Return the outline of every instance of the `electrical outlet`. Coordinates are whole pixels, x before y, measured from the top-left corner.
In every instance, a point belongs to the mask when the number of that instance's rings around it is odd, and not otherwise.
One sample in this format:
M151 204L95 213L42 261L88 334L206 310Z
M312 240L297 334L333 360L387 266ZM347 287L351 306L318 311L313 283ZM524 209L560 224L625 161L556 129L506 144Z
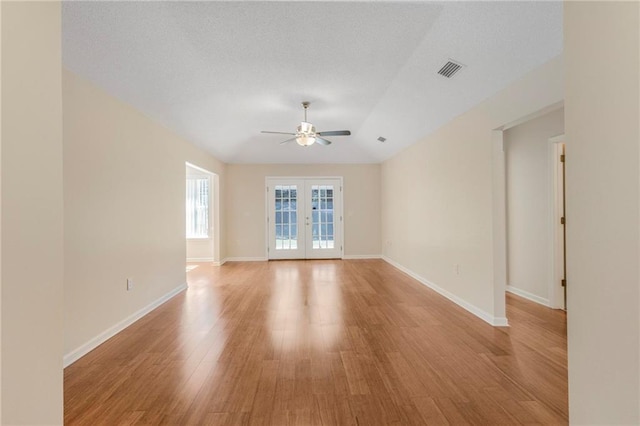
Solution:
M127 291L129 291L133 290L134 286L134 284L133 279L129 278L127 278Z

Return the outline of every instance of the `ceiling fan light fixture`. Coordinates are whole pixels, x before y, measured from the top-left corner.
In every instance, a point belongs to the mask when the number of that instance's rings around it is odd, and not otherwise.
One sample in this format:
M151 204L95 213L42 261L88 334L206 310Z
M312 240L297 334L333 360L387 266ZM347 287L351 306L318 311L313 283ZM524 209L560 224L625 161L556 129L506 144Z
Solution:
M297 129L296 142L301 146L309 146L315 143L316 139L315 137L316 133L315 128L310 122L302 121Z
M309 146L315 143L315 136L305 135L300 135L296 137L296 141L299 145L304 146Z

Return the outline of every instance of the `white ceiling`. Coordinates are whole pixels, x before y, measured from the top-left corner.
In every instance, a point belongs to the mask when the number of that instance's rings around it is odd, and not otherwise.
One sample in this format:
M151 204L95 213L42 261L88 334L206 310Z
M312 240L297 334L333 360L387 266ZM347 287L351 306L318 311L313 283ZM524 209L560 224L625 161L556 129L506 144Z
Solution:
M548 2L100 2L64 2L63 7L63 63L66 68L86 78L227 163L378 163L411 145L512 82L562 52L562 2ZM288 136L260 134L261 130L293 132L303 117L300 101L310 101L309 119L319 131L351 129L353 136L329 137L333 145L303 148L294 143L279 145ZM435 73L451 57L466 66L450 80ZM377 141L379 135L388 139L384 144Z

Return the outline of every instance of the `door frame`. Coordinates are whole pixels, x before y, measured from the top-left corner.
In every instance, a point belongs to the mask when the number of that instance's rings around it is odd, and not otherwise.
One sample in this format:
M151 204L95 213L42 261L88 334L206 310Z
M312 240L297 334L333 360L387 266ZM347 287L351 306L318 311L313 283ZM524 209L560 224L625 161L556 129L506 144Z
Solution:
M337 225L340 232L340 243L341 247L339 259L343 259L345 251L344 224L344 181L343 176L265 176L265 196L264 209L265 239L264 258L269 262L269 247L270 239L269 230L270 226L269 222L269 196L268 189L270 180L300 180L304 181L309 180L336 179L340 181L340 189L339 193L341 210L340 215L340 220Z
M492 230L493 298L494 306L493 317L490 323L495 326L508 326L508 320L506 316L507 255L507 228L506 205L506 162L504 132L513 127L564 107L564 101L559 101L517 119L511 122L500 125L491 131L492 149Z
M564 251L564 225L561 224L559 219L563 214L563 190L567 190L561 187L562 181L562 169L563 165L560 161L560 156L566 146L564 133L548 139L548 178L549 186L548 190L549 222L549 239L552 243L550 254L550 274L548 286L548 295L549 307L557 309L565 309L564 290L560 281L565 278Z

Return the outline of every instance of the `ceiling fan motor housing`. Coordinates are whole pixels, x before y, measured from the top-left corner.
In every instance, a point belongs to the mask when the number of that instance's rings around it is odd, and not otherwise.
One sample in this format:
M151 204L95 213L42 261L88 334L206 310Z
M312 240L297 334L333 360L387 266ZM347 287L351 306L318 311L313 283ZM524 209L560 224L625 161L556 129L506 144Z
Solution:
M297 132L298 134L311 135L315 135L316 131L315 126L308 122L303 121L297 128Z

